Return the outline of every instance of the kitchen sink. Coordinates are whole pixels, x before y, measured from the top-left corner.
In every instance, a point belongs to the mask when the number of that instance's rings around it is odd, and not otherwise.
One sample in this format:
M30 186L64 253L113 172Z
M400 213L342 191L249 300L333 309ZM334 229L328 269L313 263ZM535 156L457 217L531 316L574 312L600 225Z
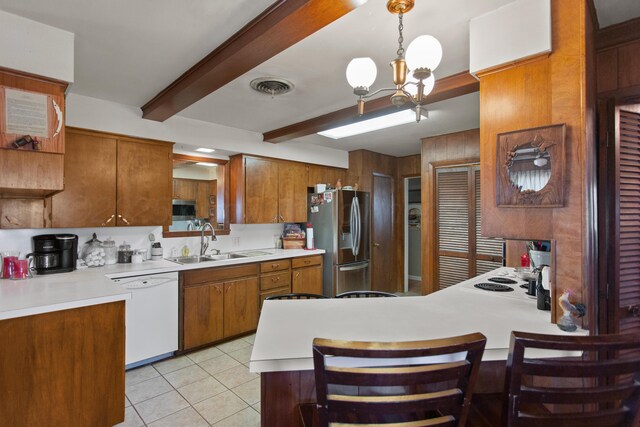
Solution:
M235 253L223 253L225 254L197 256L199 255L166 258L167 260L181 264L192 264L204 262L210 262L224 260L239 258L244 258L248 256L246 255Z

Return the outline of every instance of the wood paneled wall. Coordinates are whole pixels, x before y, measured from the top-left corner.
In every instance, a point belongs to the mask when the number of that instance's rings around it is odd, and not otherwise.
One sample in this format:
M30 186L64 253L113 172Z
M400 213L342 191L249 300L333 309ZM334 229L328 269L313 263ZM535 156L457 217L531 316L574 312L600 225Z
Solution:
M593 260L593 200L590 195L595 185L595 150L592 129L594 102L589 85L594 85L592 24L585 0L552 0L553 51L548 56L512 64L500 69L480 73L480 129L482 189L483 229L483 235L511 239L554 239L556 243L552 282L553 320L556 312L556 284L561 288L572 288L577 292L579 301L587 302L588 295L582 291L594 288L593 276L589 274ZM564 122L567 126L565 189L564 207L535 209L521 208L497 208L496 203L496 138L498 133Z
M598 32L596 41L598 50L596 56L597 78L597 93L604 97L610 97L616 95L624 96L625 92L632 94L637 94L640 87L640 17L636 19L608 27Z
M433 274L435 267L435 227L436 223L434 202L435 198L435 167L442 166L475 163L480 162L480 129L474 129L461 132L426 138L422 139L421 186L422 214L422 248L423 252L422 259L422 293L427 294L437 291L436 283L429 279Z

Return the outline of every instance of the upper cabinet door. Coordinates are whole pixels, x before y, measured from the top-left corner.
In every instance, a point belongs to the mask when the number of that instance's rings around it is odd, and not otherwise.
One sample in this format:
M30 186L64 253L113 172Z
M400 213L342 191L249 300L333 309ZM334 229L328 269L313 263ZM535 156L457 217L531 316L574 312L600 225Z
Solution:
M245 212L244 219L244 223L253 224L261 224L279 222L278 215L278 162L270 160L253 158L245 158L245 191L244 206Z
M117 224L121 226L166 225L171 225L172 187L172 145L168 143L145 141L118 140L117 161L118 166L117 181L117 203L118 209Z
M278 165L278 181L279 209L278 222L307 222L307 178L308 168L305 164L288 162L283 162Z
M66 145L64 167L64 191L52 196L52 228L74 228L104 226L116 226L116 139L108 136L67 128L66 133Z

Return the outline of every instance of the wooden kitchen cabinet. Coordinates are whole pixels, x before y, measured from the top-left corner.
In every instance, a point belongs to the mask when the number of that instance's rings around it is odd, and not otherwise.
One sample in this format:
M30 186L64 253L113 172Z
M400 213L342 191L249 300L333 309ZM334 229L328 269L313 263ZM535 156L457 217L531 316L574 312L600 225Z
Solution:
M305 178L307 174L307 166L301 163L288 162L279 164L278 173L278 196L279 218L280 222L307 222L307 187Z
M210 181L196 181L196 216L199 218L210 218L209 211L210 204L209 201L209 196L212 195L211 190L211 185Z
M224 283L224 337L230 337L257 329L258 319L258 277L252 277Z
M322 294L323 292L322 282L323 268L321 255L314 255L314 256L295 258L292 261L292 272L291 287L293 293L301 293Z
M65 132L63 124L65 117L65 92L68 85L64 83L3 68L0 72L0 141L0 199L26 199L43 198L63 190L63 167L65 148ZM19 149L13 148L12 143L25 135L16 130L11 130L7 124L8 117L12 114L6 108L10 104L7 98L8 93L34 95L41 98L46 105L47 125L45 135L38 136L37 150L32 149L33 145L29 144ZM2 227L24 228L30 226L28 219L32 216L44 216L44 212L33 205L34 210L23 217L7 222ZM2 209L2 200L0 200L0 209Z
M183 179L179 178L173 178L173 198L183 200L196 200L198 196L198 186L196 180Z
M203 284L199 286L184 288L183 335L184 348L194 348L212 342L220 340L224 337L223 330L223 307L224 303L223 290L223 284Z
M181 305L182 313L180 330L181 334L181 350L188 350L203 346L230 337L255 330L258 322L258 280L259 264L244 264L228 267L206 268L181 272Z
M52 226L56 228L66 228L108 226L128 226L167 225L171 224L172 170L172 143L128 138L106 133L67 128L67 152L65 156L65 190L51 197L52 219Z
M246 158L244 174L245 178L244 199L245 223L252 223L256 224L280 222L278 218L278 165L276 161L252 158Z
M2 398L0 402L0 425L13 427L58 426L90 427L115 425L124 422L125 384L125 300L108 303L0 320L0 334L4 344L0 349L0 382L2 386Z
M260 284L259 305L260 311L264 301L267 297L271 296L291 293L291 260L287 259L270 261L260 263Z
M232 221L236 223L251 223L306 222L307 172L307 164L238 155L231 158L230 207Z

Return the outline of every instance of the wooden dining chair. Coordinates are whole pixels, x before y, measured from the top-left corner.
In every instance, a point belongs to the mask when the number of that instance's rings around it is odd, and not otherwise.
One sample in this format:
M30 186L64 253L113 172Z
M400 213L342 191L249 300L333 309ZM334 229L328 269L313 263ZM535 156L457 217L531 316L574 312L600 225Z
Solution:
M290 293L288 294L283 294L270 296L264 299L267 300L278 300L309 299L326 299L329 298L323 295L307 293Z
M336 295L336 298L364 298L385 297L397 297L397 295L385 292L377 291L349 291Z
M513 332L511 337L510 350L507 364L503 421L503 426L540 426L547 427L560 426L564 427L579 426L607 427L612 426L640 426L639 406L640 402L640 335L563 336ZM567 352L576 352L576 357L544 358L527 357L526 351L536 352L542 350L561 350Z
M318 419L321 427L326 427L333 423L341 426L374 425L387 425L412 427L429 426L464 426L486 341L485 335L474 333L467 335L443 339L407 342L374 342L342 341L318 338L313 340L313 350L316 386Z

